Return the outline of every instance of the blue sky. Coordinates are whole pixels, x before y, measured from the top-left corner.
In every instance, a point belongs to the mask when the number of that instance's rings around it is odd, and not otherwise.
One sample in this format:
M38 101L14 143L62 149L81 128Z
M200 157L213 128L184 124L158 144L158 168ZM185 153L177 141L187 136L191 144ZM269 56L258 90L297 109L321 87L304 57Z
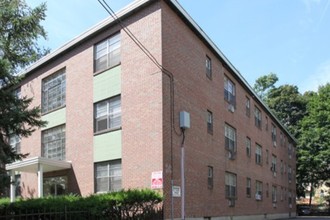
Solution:
M272 72L277 74L280 80L277 85L288 84L297 85L301 93L310 90L316 91L318 86L330 82L330 0L204 0L177 0L241 73L252 86L258 77ZM43 25L48 33L48 40L39 42L52 50L56 49L109 16L97 0L26 0L27 4L33 7L43 2L47 3L47 17ZM134 1L130 0L107 0L108 4L116 11Z

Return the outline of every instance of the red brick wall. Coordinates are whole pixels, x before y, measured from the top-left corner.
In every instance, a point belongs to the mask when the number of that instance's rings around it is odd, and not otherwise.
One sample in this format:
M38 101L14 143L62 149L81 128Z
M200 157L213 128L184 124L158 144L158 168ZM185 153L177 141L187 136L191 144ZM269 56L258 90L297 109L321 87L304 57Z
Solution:
M270 124L270 118L268 132L264 128L265 110L257 103L256 105L262 110L263 120L263 130L258 129L254 124L254 108L255 102L252 96L233 75L229 69L183 22L164 2L162 6L162 32L163 66L171 71L174 75L175 95L175 126L178 131L179 112L183 110L190 112L191 122L191 128L186 131L185 147L186 151L186 217L237 215L254 215L268 213L284 213L289 212L287 201L280 201L280 192L281 186L295 190L294 182L288 185L287 174L282 177L279 171L281 159L288 161L286 148L279 146L279 129L277 130L278 144L276 148L272 147ZM229 160L224 145L224 126L226 122L237 130L237 154L235 160ZM237 174L237 198L235 207L228 207L228 202L225 198L225 171ZM228 104L224 99L224 79L225 75L236 84L236 109L234 113L227 111ZM173 152L173 174L174 185L181 185L180 178L180 145L181 137L174 135ZM170 131L169 114L164 114L164 168L169 167L171 158L169 135ZM165 174L165 206L166 216L170 217L170 173ZM264 194L263 201L257 202L254 197L256 180L264 181ZM264 162L262 166L255 164L255 145L257 141L263 148L263 158ZM213 135L208 134L206 120L207 110L213 111L214 120ZM214 167L214 186L212 190L208 189L207 180L207 169L209 165ZM205 65L206 56L211 58L213 75L211 80L206 76ZM277 208L272 208L271 193L271 184L277 185ZM277 156L277 177L275 178L270 170L272 153ZM245 141L246 135L252 139L251 158L246 156ZM174 217L179 217L181 209L180 198L174 198ZM247 95L251 100L251 114L250 118L245 115L245 101ZM252 179L251 198L246 197L246 180L247 176ZM168 80L164 80L164 89L163 100L169 102ZM270 164L265 163L265 149L269 150ZM269 183L269 198L266 197L266 183ZM164 103L164 109L169 109L168 103ZM294 165L294 159L290 163Z

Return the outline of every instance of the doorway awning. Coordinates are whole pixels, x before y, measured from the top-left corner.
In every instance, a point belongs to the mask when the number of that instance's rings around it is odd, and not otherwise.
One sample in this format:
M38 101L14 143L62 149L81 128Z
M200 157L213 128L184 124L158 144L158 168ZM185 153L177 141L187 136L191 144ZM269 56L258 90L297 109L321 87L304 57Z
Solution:
M6 170L9 171L15 171L33 173L37 173L39 169L40 165L42 165L44 173L49 172L63 170L72 168L71 167L71 163L66 161L62 161L41 157L35 157L31 158L28 158L21 161L17 161L13 163L9 164L6 165Z
M6 170L10 172L11 173L11 177L10 198L11 202L15 202L15 172L20 172L37 173L38 177L38 196L39 198L43 197L43 174L47 172L49 172L70 169L71 167L71 163L67 161L62 161L41 157L32 157L34 158L29 158L9 164L6 165Z

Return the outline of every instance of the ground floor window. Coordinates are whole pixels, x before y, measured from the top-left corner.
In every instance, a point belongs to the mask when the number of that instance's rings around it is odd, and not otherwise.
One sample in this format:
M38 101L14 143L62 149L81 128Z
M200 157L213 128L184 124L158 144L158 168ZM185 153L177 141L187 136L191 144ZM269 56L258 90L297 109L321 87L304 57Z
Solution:
M68 182L67 180L67 176L59 176L61 177L56 177L44 178L43 185L44 192L44 196L54 196L63 195L67 193L67 186Z
M111 161L107 161L103 162L95 163L95 189L96 193L108 192L117 191L121 190L122 174L121 164L121 160L115 160Z

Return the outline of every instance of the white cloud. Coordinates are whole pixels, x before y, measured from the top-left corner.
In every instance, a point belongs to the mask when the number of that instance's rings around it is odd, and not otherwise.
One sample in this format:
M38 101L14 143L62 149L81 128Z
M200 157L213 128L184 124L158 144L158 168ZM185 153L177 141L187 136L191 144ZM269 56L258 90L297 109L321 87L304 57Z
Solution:
M301 91L299 91L303 93L306 91L317 91L319 86L324 85L327 83L330 83L330 59L328 60L317 67L314 73L312 74L304 80L302 85L300 87Z

